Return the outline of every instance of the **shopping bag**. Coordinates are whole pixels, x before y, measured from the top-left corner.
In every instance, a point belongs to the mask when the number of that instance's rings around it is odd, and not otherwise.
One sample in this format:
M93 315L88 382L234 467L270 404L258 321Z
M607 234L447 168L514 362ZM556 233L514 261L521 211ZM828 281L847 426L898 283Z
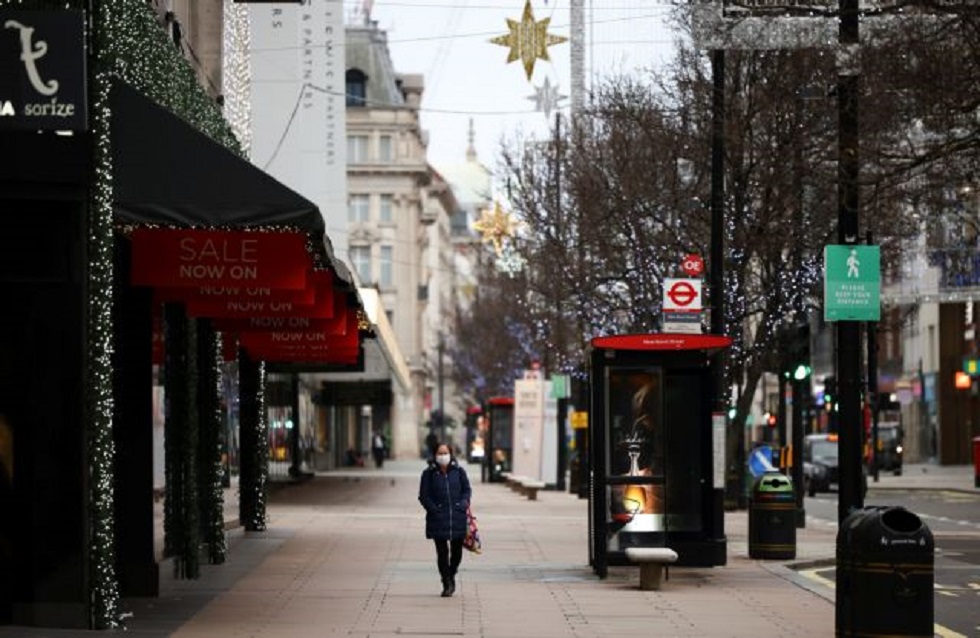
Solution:
M473 514L469 506L467 506L467 533L462 545L469 551L478 554L482 553L482 545L480 537L476 518Z

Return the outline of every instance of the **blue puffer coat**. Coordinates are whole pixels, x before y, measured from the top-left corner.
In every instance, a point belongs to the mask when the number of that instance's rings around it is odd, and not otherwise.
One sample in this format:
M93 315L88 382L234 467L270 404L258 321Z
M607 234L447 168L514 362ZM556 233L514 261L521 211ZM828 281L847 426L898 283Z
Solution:
M426 538L444 540L465 538L467 531L466 511L471 497L471 487L465 470L453 459L444 475L434 462L422 473L418 499L426 511Z

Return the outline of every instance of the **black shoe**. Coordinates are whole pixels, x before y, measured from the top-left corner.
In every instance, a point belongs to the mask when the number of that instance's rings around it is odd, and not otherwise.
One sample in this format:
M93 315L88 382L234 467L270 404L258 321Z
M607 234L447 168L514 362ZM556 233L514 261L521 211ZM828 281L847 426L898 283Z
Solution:
M455 581L454 577L450 577L447 582L448 583L446 589L443 593L443 596L450 597L454 594L455 590Z
M444 577L442 580L443 585L443 589L441 593L441 597L449 597L453 594L454 587L451 587L450 583L450 579Z

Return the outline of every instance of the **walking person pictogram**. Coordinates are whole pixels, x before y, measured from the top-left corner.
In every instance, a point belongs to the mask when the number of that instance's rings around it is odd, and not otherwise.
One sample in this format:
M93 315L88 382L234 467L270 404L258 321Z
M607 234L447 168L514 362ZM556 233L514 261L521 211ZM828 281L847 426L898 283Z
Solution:
M857 250L852 248L850 251L850 256L846 259L847 269L847 278L860 278L859 272L860 262L857 257Z

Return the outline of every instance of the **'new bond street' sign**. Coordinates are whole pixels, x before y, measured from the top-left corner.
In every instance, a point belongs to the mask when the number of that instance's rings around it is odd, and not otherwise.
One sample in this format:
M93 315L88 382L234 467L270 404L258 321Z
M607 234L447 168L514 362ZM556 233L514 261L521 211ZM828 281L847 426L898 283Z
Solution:
M880 251L878 246L856 245L826 245L824 251L825 276L824 281L824 321L878 321L880 317Z

